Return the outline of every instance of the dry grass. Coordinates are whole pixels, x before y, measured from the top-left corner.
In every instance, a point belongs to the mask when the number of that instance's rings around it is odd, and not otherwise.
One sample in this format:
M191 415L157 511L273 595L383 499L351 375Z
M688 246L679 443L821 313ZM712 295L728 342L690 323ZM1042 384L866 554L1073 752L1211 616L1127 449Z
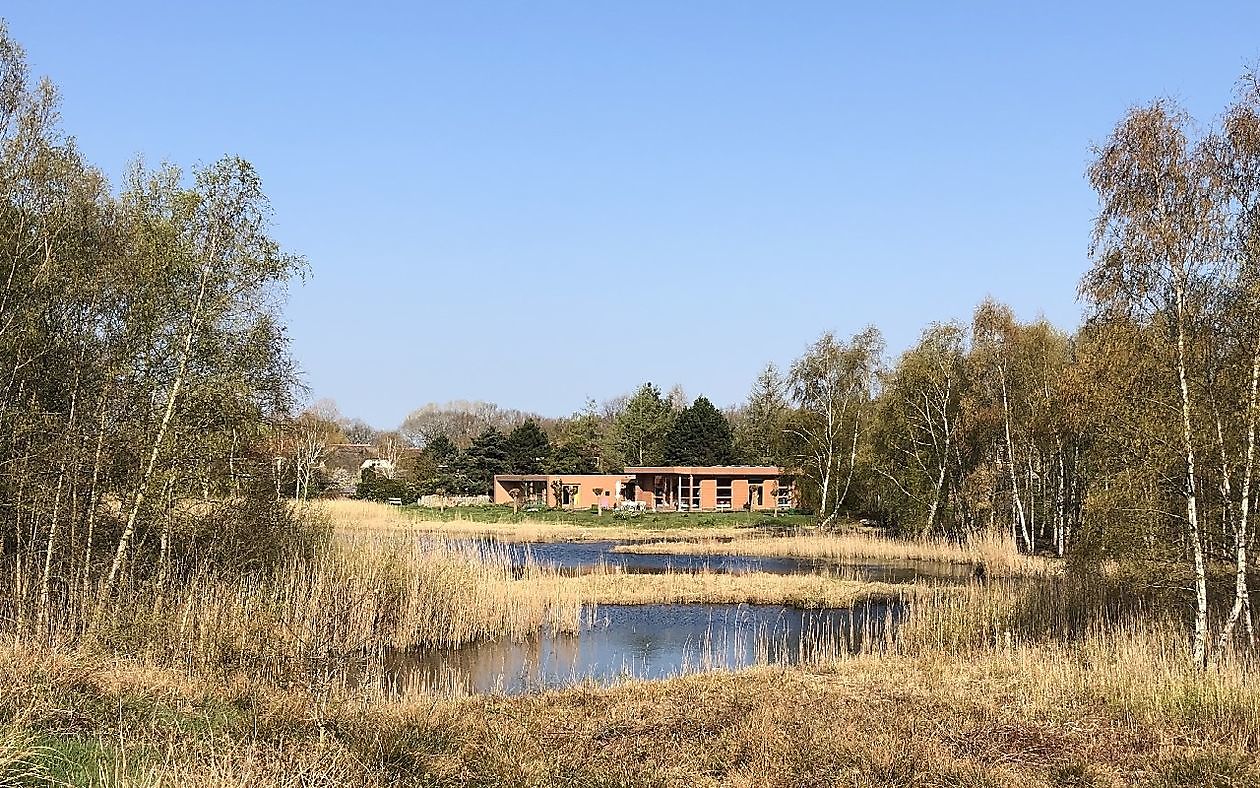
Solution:
M872 600L905 598L924 592L923 586L847 580L819 575L779 575L767 573L671 572L656 574L632 574L616 571L596 571L565 580L576 588L578 596L593 603L627 605L704 603L709 604L765 604L804 608L844 608Z
M405 528L414 522L414 518L406 516L400 508L376 502L350 499L331 499L314 502L309 505L327 514L337 529L345 531L391 531Z
M1051 564L1042 558L1020 554L1008 538L979 536L961 544L945 540L904 541L852 533L848 534L820 534L796 536L764 536L729 539L704 539L689 541L663 541L617 546L615 552L686 555L735 555L757 557L783 557L841 562L858 559L889 562L912 561L984 565L987 573L994 575L1038 575L1050 572Z
M130 597L97 626L86 645L100 652L129 656L158 665L182 665L201 673L254 675L276 679L304 673L316 666L335 671L370 658L383 649L461 644L475 641L533 636L541 628L570 632L579 626L584 602L557 572L530 563L518 568L505 548L415 536L401 539L379 538L347 539L312 559L295 560L269 573L246 576L199 575L167 588L130 589Z
M1246 786L1260 784L1260 686L1250 657L1231 653L1206 672L1188 664L1184 625L1114 600L1126 589L1050 576L973 585L960 589L916 588L905 623L882 641L866 640L867 652L794 668L776 666L524 696L389 695L375 682L354 680L361 665L335 658L345 650L366 656L405 643L454 643L572 625L584 599L692 600L707 595L816 598L871 593L876 586L824 578L710 574L558 576L534 566L514 573L506 551L388 530L343 534L337 549L254 580L201 577L164 593L141 595L98 631L99 642L61 648L27 641L0 641L0 784L296 788L300 786L847 786ZM847 549L802 557L944 560L927 545L861 544L849 540Z
M570 541L637 540L657 538L666 533L672 538L732 537L747 533L747 528L708 525L655 527L651 524L626 524L609 514L603 517L603 521L587 522L592 518L571 522L524 521L511 523L487 522L460 518L459 509L451 509L444 520L439 512L427 511L421 515L389 505L368 501L343 499L318 502L317 506L329 515L339 534L405 534L424 533L455 538L490 537L506 542L547 542Z
M1260 780L1254 749L1260 741L1256 686L1244 673L1203 674L1168 656L1161 636L1129 633L1125 642L999 646L960 654L936 653L860 656L802 668L765 668L518 697L387 697L373 693L239 685L220 687L182 673L0 646L0 717L24 708L18 729L25 741L45 741L51 748L21 767L74 784L234 786L424 786L498 785L807 786L1245 786Z

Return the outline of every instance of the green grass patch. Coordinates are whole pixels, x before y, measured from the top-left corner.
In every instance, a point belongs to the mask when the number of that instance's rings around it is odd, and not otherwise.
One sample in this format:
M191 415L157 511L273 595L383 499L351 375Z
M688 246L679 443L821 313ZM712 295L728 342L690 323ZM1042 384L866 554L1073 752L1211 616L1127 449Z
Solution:
M500 524L516 524L541 523L586 526L603 526L636 527L652 530L663 530L693 528L749 528L790 529L812 525L816 522L812 516L797 513L747 512L636 512L606 511L598 514L594 508L567 510L556 509L524 510L514 513L510 506L500 505L468 507L450 507L443 510L412 505L403 507L403 512L420 519L440 518L444 520Z

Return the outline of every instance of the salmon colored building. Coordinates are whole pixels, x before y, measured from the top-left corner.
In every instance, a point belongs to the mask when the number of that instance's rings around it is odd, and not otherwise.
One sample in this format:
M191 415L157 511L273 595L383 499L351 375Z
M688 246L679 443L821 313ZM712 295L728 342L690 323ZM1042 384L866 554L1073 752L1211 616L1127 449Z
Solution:
M763 511L796 507L795 490L781 468L770 466L645 466L626 468L622 474L601 474L498 475L494 477L493 502L497 504L511 504L515 496L523 503L536 502L555 508L588 508L597 504L602 508L617 508L629 502L653 511L720 511L743 510Z

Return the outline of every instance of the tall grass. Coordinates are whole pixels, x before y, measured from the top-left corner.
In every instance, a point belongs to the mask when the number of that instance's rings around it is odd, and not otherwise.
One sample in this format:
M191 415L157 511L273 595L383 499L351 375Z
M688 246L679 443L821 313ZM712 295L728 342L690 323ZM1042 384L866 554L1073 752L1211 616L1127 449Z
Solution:
M1125 584L1094 577L1091 581L1050 577L1031 582L976 583L960 590L927 589L912 601L898 627L871 641L873 653L944 666L968 663L985 667L1024 703L1039 708L1068 708L1099 703L1153 728L1182 727L1231 746L1260 746L1260 672L1251 650L1228 648L1208 670L1196 666L1189 658L1189 630L1184 620Z
M1044 559L1019 553L1008 537L979 534L962 543L943 539L897 540L850 533L737 538L729 540L703 539L692 541L664 541L618 546L616 552L664 554L715 555L735 555L759 557L783 557L835 561L862 559L887 562L912 561L983 565L987 573L1002 575L1042 574L1049 570L1050 564Z
M844 608L874 600L896 600L926 592L927 586L918 584L899 584L845 579L818 574L775 574L763 572L734 573L705 570L692 572L675 571L647 574L626 573L612 567L602 566L564 581L578 589L580 597L597 604L636 605L659 604L747 604L778 605L804 609L829 608Z
M567 632L578 628L583 607L580 587L565 583L558 573L527 559L521 567L506 546L485 543L455 542L423 534L398 532L305 539L301 550L287 550L285 558L266 562L218 560L151 566L138 559L106 602L98 605L94 587L76 582L59 584L51 595L50 614L36 626L34 616L10 616L3 613L28 609L34 583L31 563L0 561L0 634L61 650L76 650L217 677L245 676L261 680L296 681L370 662L385 649L458 645L483 640L528 637L543 628ZM296 533L329 531L326 510L306 507L292 526ZM382 520L389 507L363 507L358 513Z
M503 548L419 537L402 540L373 539L338 543L313 558L295 559L271 572L245 576L202 573L165 592L160 589L137 590L92 632L93 643L118 654L209 671L243 670L279 678L301 674L300 667L356 660L392 648L457 645L482 640L526 637L547 626L557 631L576 629L583 604L574 586L566 585L557 573L528 562L522 570Z

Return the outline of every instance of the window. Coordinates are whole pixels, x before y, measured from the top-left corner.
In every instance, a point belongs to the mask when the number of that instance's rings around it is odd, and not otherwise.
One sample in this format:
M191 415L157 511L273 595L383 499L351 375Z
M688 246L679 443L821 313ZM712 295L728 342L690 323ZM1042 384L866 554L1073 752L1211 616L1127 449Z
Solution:
M779 481L776 494L776 504L778 509L791 509L793 504L792 497L792 490L791 483L786 481Z
M717 509L730 509L732 502L732 482L730 478L717 479L716 503Z
M700 484L690 476L685 477L681 477L679 483L679 509L692 511L700 509Z
M524 483L525 497L526 502L536 503L540 501L545 502L545 483L541 481L527 481Z
M748 508L759 508L764 504L763 489L763 482L759 479L751 479L749 482L748 495Z

